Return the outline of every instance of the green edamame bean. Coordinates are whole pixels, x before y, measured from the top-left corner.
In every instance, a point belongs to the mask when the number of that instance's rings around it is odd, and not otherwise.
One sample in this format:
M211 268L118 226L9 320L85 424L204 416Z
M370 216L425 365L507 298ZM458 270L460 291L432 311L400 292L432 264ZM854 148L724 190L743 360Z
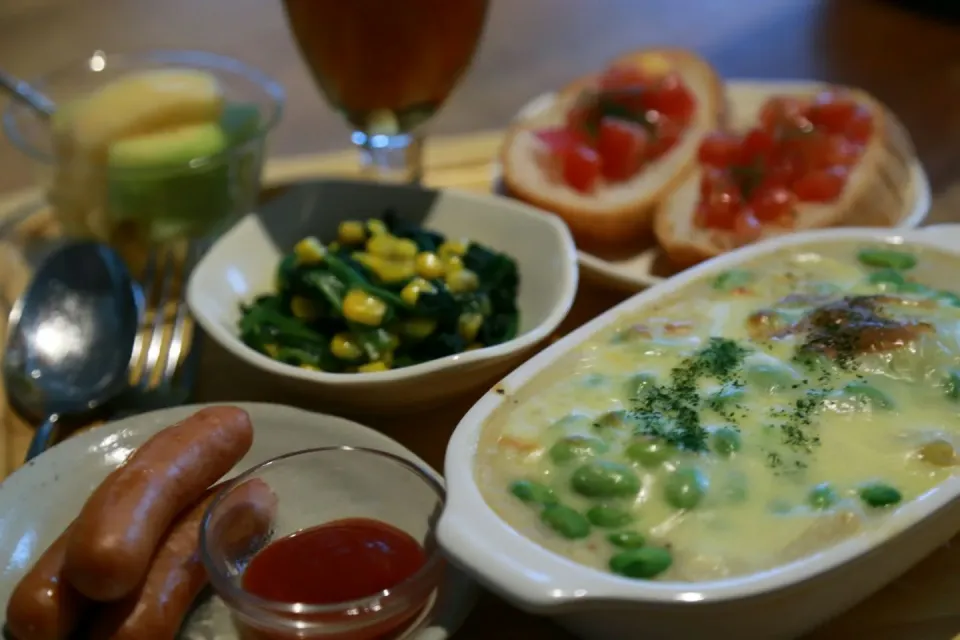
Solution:
M557 497L552 489L538 482L530 480L517 480L510 484L510 492L516 497L522 501L527 503L543 505L551 505L559 503Z
M585 414L577 412L572 412L555 421L550 427L551 429L562 430L580 429L589 427L592 423L591 417Z
M943 384L944 392L947 398L955 402L960 400L960 370L953 369L948 372Z
M561 465L576 460L582 460L608 451L608 445L601 439L587 435L574 434L559 439L548 449L548 454L555 464Z
M879 482L874 482L861 487L859 494L862 501L870 507L881 508L893 505L899 503L902 499L901 493L895 488L885 483Z
M608 382L609 378L601 373L592 372L583 376L580 380L581 385L586 388L597 388L602 386Z
M800 377L796 372L786 366L771 364L761 363L751 365L747 368L746 375L748 381L752 384L762 388L771 393L783 389L788 389L799 383Z
M587 511L586 516L589 522L595 526L602 528L617 528L630 523L634 519L629 511L613 505L595 505Z
M582 495L593 498L606 498L629 497L635 496L640 491L640 480L630 467L622 464L606 461L594 461L585 464L576 469L571 478L571 485L573 490Z
M669 550L659 547L643 547L635 549L630 549L619 552L610 559L609 566L612 572L627 577L641 579L650 579L666 571L672 565L672 555Z
M717 276L713 283L713 288L720 291L729 292L743 287L752 282L754 277L752 273L746 270L734 269L722 273Z
M911 254L906 252L883 248L869 248L858 251L857 258L862 264L872 267L905 270L913 268L917 263L916 257Z
M636 423L631 417L630 413L622 409L607 412L599 416L594 422L594 427L599 430L605 431L610 430L620 431L625 430L632 430Z
M740 433L735 429L731 427L720 427L714 431L711 438L713 450L722 456L727 457L740 450L742 445Z
M859 381L855 381L846 384L841 391L842 394L851 398L859 405L888 410L895 408L895 403L891 397L882 391L870 384Z
M656 378L653 374L645 373L639 373L629 377L625 384L625 394L628 399L635 399L641 397L646 390L653 386L656 382Z
M813 508L822 510L829 508L838 502L839 496L831 484L824 482L813 487L808 494L807 501Z
M870 284L879 285L888 285L895 289L906 282L901 272L891 268L885 268L871 273L867 279Z
M540 514L541 521L554 531L564 537L570 539L580 539L585 538L590 534L591 526L587 519L577 511L564 505L556 504L546 506Z
M654 468L659 466L674 454L675 449L664 441L658 438L650 436L637 436L626 448L624 453L630 460L638 463L645 468Z
M678 509L693 509L703 500L709 486L709 482L705 474L697 468L692 466L680 466L666 477L664 484L664 496L668 503Z
M646 542L644 535L638 532L632 531L618 531L607 535L608 542L617 547L628 549L639 548L644 546Z
M960 307L960 296L952 292L940 290L934 294L934 298L939 301L954 307Z
M916 282L906 281L897 286L896 291L899 293L908 293L926 296L931 293L931 289L924 285Z

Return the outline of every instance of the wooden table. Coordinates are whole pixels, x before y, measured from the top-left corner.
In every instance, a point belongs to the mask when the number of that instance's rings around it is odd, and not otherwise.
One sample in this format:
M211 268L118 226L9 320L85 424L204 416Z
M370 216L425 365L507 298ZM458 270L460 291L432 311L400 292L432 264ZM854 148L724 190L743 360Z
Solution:
M431 129L438 134L500 128L525 100L596 67L622 50L659 43L694 47L710 58L725 75L745 77L811 77L864 86L895 109L911 132L940 201L934 220L960 220L960 190L949 187L960 178L960 26L932 21L874 0L527 0L494 1L486 39L469 75ZM132 49L147 43L164 47L200 47L240 57L274 74L289 88L289 109L273 141L273 154L286 156L341 147L346 137L341 122L322 104L289 42L278 6L264 0L167 0L102 0L80 3L69 0L5 0L0 7L0 61L9 70L29 77L94 49ZM815 638L941 640L960 632L960 555L946 547L895 584L830 625ZM324 410L232 358L208 341L205 346L197 400L284 402ZM436 140L429 149L427 180L434 185L487 189L489 162L500 140L498 131ZM438 411L392 420L360 418L399 440L439 469L448 434L477 394L460 398ZM489 594L483 597L457 638L569 638L549 622L520 613ZM267 174L272 182L353 170L353 154L274 161ZM9 409L4 409L0 442L0 476L18 467L31 432ZM624 294L583 283L574 310L559 332L567 331L623 299ZM28 185L29 169L10 146L0 146L0 191Z

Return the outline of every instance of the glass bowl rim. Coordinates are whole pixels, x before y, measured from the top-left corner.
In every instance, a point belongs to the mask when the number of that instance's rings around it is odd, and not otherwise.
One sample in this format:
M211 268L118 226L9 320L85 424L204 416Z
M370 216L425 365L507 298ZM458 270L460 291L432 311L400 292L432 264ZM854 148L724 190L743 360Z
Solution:
M298 450L277 456L256 465L230 480L218 493L206 510L201 521L199 540L200 556L214 590L231 606L239 604L252 604L257 610L280 616L306 617L317 614L340 613L354 609L364 609L385 599L398 596L422 586L426 586L434 573L444 562L443 553L438 543L428 554L426 562L413 574L393 587L362 598L325 605L302 603L281 603L256 596L233 584L211 560L207 536L211 518L217 507L234 488L271 466L283 463L293 458L321 453L363 453L391 461L417 477L435 493L443 506L446 500L446 491L442 483L420 464L394 453L362 446L335 445Z
M85 60L98 55L107 56L110 64L134 63L129 67L135 70L137 62L150 62L180 64L187 68L232 74L243 77L259 87L269 99L268 116L260 121L256 130L237 143L229 145L218 153L194 158L182 164L173 164L173 168L200 168L226 158L252 141L262 139L280 122L286 102L286 92L281 84L263 71L236 58L206 51L190 49L149 49L111 53L96 49L89 57L76 60L25 81L33 87L42 91L50 82L76 73ZM57 162L55 156L38 148L23 136L16 122L16 114L21 110L31 109L12 100L3 112L2 121L3 132L12 145L27 156L44 165L53 165ZM121 169L119 173L157 170L153 166Z

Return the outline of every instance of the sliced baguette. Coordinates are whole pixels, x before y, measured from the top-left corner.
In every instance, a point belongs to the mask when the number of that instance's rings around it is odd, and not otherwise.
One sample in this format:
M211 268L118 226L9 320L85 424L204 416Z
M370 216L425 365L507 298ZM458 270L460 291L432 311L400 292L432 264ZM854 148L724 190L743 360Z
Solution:
M799 230L846 226L886 227L895 225L909 213L914 196L911 189L910 162L914 152L910 139L903 127L885 107L870 95L860 90L832 87L837 90L847 92L873 112L875 132L863 155L851 174L845 188L836 202L827 204L803 204L799 207L796 226L788 228L764 224L761 239L781 235ZM723 231L703 229L694 223L695 212L699 200L701 171L698 164L696 169L688 174L681 186L665 198L655 215L654 230L657 240L672 264L681 269L736 248L741 244L733 234ZM742 132L756 122L764 100L774 94L758 96L755 104L735 105L738 118L731 128ZM778 91L776 95L795 95L812 98L817 94L813 91L793 92Z
M534 130L564 124L566 115L583 90L596 86L599 74L583 78L562 89L548 108L521 118L508 131L501 154L504 186L510 194L529 203L557 214L567 223L580 246L623 245L651 235L653 214L658 202L694 169L698 144L701 137L722 124L725 110L722 80L707 62L692 52L676 49L654 49L630 53L613 61L612 65L635 65L652 73L679 72L695 97L697 106L694 117L675 147L662 157L647 165L631 180L612 184L602 183L594 193L584 194L570 188L548 170L547 150L534 134Z

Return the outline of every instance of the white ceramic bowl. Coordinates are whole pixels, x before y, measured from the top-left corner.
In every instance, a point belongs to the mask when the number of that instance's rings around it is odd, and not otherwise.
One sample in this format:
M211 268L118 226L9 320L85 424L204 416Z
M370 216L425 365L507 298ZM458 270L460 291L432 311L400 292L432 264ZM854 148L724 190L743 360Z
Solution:
M746 260L827 239L884 240L930 245L952 252L960 261L960 225L941 225L918 230L836 229L786 236L741 249L703 264L631 298L551 346L511 373L464 416L450 441L444 463L449 498L438 529L439 540L450 556L481 582L524 610L552 617L583 638L611 640L643 639L734 638L741 640L794 638L857 603L901 574L947 540L960 528L960 477L949 478L922 499L905 505L875 530L853 538L800 561L769 571L726 580L700 583L636 582L578 564L546 550L514 530L488 507L475 483L474 462L478 438L488 418L527 382L552 367L557 360L628 313L634 313L694 281L728 269Z
M577 287L578 277L575 248L570 233L559 218L506 198L449 191L438 191L408 186L334 180L325 180L294 185L266 204L259 212L247 216L215 243L194 269L188 284L187 301L201 327L228 351L252 365L309 389L310 394L333 408L379 413L414 407L418 409L493 380L530 353L533 348L553 332L571 309ZM276 266L284 253L303 237L313 235L326 242L335 238L340 220L376 218L388 209L407 219L452 237L466 237L509 255L517 261L520 279L519 299L520 327L517 337L504 343L387 372L338 374L313 371L280 363L246 346L239 338L237 327L241 303L272 290Z

